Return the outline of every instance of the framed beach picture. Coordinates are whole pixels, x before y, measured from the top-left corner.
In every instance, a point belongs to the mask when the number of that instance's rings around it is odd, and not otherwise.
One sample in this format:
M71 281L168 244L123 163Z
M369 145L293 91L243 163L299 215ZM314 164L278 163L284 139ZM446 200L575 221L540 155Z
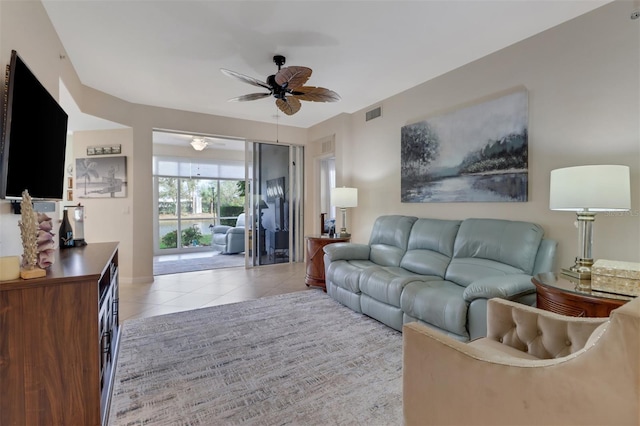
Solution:
M432 117L420 122L401 127L401 201L410 203L423 202L527 202L528 192L528 94L524 88L499 97Z
M126 177L126 156L113 156L107 157L77 158L75 166L75 196L78 198L118 198L127 196L126 191L127 182Z

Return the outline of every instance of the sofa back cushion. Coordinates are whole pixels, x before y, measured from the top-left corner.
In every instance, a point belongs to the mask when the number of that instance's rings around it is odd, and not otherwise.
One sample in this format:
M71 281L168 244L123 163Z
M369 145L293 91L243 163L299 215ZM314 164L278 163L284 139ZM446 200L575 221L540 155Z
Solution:
M543 230L539 225L529 222L513 221L494 219L466 219L461 224L455 240L453 258L446 272L446 278L466 287L471 276L469 266L478 267L477 279L488 275L491 269L496 269L496 275L503 275L507 273L525 273L530 275L533 270L539 246L543 236Z
M238 216L235 227L245 227L245 213L243 213Z
M417 219L416 217L397 215L379 216L375 222L372 231L369 243L370 247L370 260L375 263L381 266L399 266L401 260L406 251L410 233L413 225Z
M446 270L453 255L454 244L461 222L457 220L419 219L413 225L408 243L407 250L402 259L400 265L403 268L415 273L427 275L435 275L444 278Z

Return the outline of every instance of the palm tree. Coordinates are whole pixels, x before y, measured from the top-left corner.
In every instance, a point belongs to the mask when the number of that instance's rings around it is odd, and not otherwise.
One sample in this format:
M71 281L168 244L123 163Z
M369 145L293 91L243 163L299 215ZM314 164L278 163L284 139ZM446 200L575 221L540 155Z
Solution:
M96 169L97 167L97 163L92 161L88 158L81 159L77 160L76 169L76 174L78 178L84 178L84 195L87 195L87 185L91 180L91 178L98 178L99 174Z

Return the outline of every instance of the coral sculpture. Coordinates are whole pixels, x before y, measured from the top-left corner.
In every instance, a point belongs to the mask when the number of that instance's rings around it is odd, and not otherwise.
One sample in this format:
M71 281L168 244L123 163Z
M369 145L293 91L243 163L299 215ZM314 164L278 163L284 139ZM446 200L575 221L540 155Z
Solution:
M22 268L29 270L34 269L37 262L37 219L33 207L31 198L26 189L22 194L21 207L21 219L18 223L21 233L23 251Z
M27 190L22 192L21 209L21 220L17 223L20 229L23 248L22 268L21 275L22 278L34 278L46 275L47 272L37 267L38 255L38 232L37 217L33 207L32 200Z

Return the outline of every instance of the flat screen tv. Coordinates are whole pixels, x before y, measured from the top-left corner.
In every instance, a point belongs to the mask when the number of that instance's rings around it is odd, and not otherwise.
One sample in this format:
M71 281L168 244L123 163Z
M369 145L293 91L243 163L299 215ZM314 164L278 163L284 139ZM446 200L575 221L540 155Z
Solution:
M68 117L66 113L19 57L16 51L12 51L11 59L6 72L4 99L2 119L2 132L0 142L0 199L20 199L25 188L34 200L62 200L64 188L65 156Z

